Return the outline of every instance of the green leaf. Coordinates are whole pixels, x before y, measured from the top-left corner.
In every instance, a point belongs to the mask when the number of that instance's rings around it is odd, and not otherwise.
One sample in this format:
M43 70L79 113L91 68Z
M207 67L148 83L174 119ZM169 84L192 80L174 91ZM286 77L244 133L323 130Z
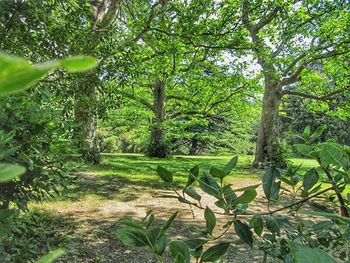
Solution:
M213 197L219 198L220 196L220 187L212 176L208 174L204 174L204 175L200 177L199 184L200 188L205 192L210 195L215 196Z
M76 56L72 57L66 58L59 60L61 66L64 68L69 72L79 72L89 70L97 66L98 64L98 60L90 56Z
M206 228L208 233L211 234L212 234L213 230L216 225L216 217L215 215L209 207L207 206L204 212L204 216L206 221Z
M227 173L224 171L220 169L215 167L211 167L210 170L210 174L214 177L220 178L221 181L226 175L227 177Z
M143 227L143 224L139 221L133 219L126 216L122 218L118 221L119 224L127 226L133 228L141 229L142 231Z
M252 185L236 189L232 190L235 192L240 192L248 190L254 190L260 186L262 184L254 184L256 185Z
M24 167L17 165L5 163L0 163L0 183L7 182L11 180L24 174L26 170L25 169Z
M222 191L224 195L224 197L227 203L229 203L235 199L237 198L237 196L230 186L229 185L225 185L222 189Z
M57 249L44 256L39 259L36 263L51 263L55 261L53 260L57 260L56 259L64 254L65 254L65 252L64 250L60 248L61 249Z
M147 237L143 231L139 229L123 228L122 229L118 229L116 232L117 238L125 245L129 246L133 246L140 247L148 245Z
M309 211L305 211L301 210L300 213L308 215L318 216L318 217L320 216L334 220L337 220L345 223L350 224L350 218L344 217L340 215L333 213L329 212L325 212Z
M277 183L275 180L279 175L279 171L275 167L271 167L267 169L262 179L263 188L265 195L268 200L277 199L278 197L279 192L280 188L280 182Z
M204 252L201 257L201 261L199 262L213 262L218 260L227 253L227 251L230 245L230 243L226 242L222 242L220 243L215 245L211 247Z
M177 254L175 260L174 258L174 263L187 263L185 259L182 255L183 254Z
M149 246L154 248L154 252L158 255L162 255L164 252L166 248L166 238L164 234L161 234L161 229L159 228L153 228L155 229L148 230L147 233L148 240L151 242L152 246Z
M195 166L194 167L190 169L188 177L188 180L186 184L186 188L193 184L195 181L197 177L198 179L199 173L199 166L197 165Z
M172 183L173 181L173 175L171 171L170 173L170 171L166 169L161 166L158 165L157 168L157 172L159 176L160 176L162 180L168 183Z
M247 189L241 196L240 196L236 199L231 202L232 205L243 204L247 204L254 200L256 198L257 194L256 190Z
M0 69L1 67L0 76L0 96L7 95L11 93L20 91L30 87L38 80L45 76L48 71L47 69L40 69L36 68L24 59L19 57L11 56L4 53L0 52Z
M250 222L249 221L249 226L250 226L254 228L254 232L260 237L263 231L264 225L262 217L260 214L255 214L252 218Z
M194 250L195 250L200 247L203 246L204 243L206 243L206 240L202 239L198 239L200 238L196 239L192 239L184 241L185 243L189 248L189 249Z
M308 138L310 135L311 131L310 126L306 126L303 132L303 134L304 138Z
M326 125L322 125L322 126L317 127L316 131L311 135L311 139L314 140L320 137L326 128Z
M296 147L297 151L306 156L309 156L309 154L312 150L310 146L303 144L296 144Z
M194 199L198 201L202 200L201 199L201 196L199 195L195 189L196 188L190 187L185 188L185 193Z
M177 216L178 212L175 212L167 221L162 227L160 231L159 236L164 234L169 228Z
M0 52L0 96L8 95L12 93L21 91L32 86L39 80L49 73L49 71L57 68L61 66L67 69L68 71L73 72L88 70L97 65L97 60L94 58L86 56L77 56L69 58L37 64L32 64L24 59L19 57L13 56Z
M307 191L313 187L319 180L319 175L318 171L314 168L310 169L309 169L304 176L303 181L303 187L305 191Z
M280 227L277 221L274 217L270 216L268 216L268 218L267 216L265 220L266 222L266 228L271 232L277 234L279 234L280 230Z
M239 220L235 220L237 221L234 221L234 228L237 235L238 235L240 239L246 243L251 247L253 246L253 234L249 228L249 226L245 223Z
M322 262L323 263L336 263L337 261L323 250L316 248L312 248L299 244L292 242L291 241L290 246L292 255L295 261L295 263L318 263Z
M229 174L236 166L238 162L238 156L233 157L228 163L227 163L223 169L226 173L227 174Z
M326 167L329 165L342 166L342 162L344 153L342 149L339 145L332 143L325 143L327 144L323 144L322 147L320 154L320 158L322 166Z
M180 255L183 260L184 261L179 261L182 262L190 263L190 253L189 249L186 244L182 241L179 241L177 240L175 241L170 242L169 247L170 252L174 259L175 259Z

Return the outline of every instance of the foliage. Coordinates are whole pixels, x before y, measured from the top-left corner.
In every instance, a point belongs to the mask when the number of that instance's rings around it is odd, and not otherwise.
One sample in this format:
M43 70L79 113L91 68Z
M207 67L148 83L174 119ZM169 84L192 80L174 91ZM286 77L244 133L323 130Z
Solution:
M6 223L6 232L2 234L2 238L0 250L0 255L3 262L28 262L38 258L39 256L47 254L51 249L65 245L69 245L70 241L70 231L74 231L72 227L67 225L64 219L55 216L47 212L46 213L35 211L26 214L20 215L14 212L4 221L3 219L4 213L10 213L2 210L2 224Z
M52 189L58 192L57 188L62 180L62 168L55 164L55 152L52 156L48 155L53 151L47 145L48 137L44 142L40 135L26 134L31 128L23 132L25 120L19 121L15 118L8 118L5 122L6 109L2 109L2 122L7 124L0 131L0 160L6 160L1 163L0 178L1 197L2 205L0 211L0 237L1 245L0 250L1 258L6 261L14 259L18 261L25 261L30 258L37 254L40 247L31 247L41 243L35 238L46 241L45 248L51 245L50 236L56 239L55 235L41 236L47 232L37 227L38 219L33 215L27 223L18 221L18 210L9 208L10 201L15 202L19 208L24 209L29 199L41 199L45 194L49 194ZM50 70L61 66L72 72L88 70L95 66L97 62L94 58L86 57L74 57L55 61L33 66L24 59L0 53L0 65L2 69L0 77L0 95L5 96L11 93L23 90L33 85L38 80L48 74ZM55 251L39 260L39 262L51 262L65 252L61 249ZM27 126L31 125L36 128L44 123L37 122L33 125L29 119ZM17 118L22 118L20 110L16 109ZM5 131L7 127L11 127L13 135ZM24 242L24 234L28 234L28 243ZM22 123L22 127L16 127L18 123ZM14 143L15 139L21 143ZM22 167L16 163L23 163ZM23 104L28 107L25 100ZM7 105L11 104L7 100ZM15 121L14 125L10 121Z
M236 166L237 162L236 156L224 167L220 168L213 166L207 171L200 172L197 165L189 171L187 184L180 192L174 185L172 172L158 165L157 172L161 179L166 182L175 193L179 201L193 207L203 210L206 224L206 228L190 227L191 232L196 236L190 240L183 240L181 244L184 251L191 251L191 255L200 262L213 262L223 257L231 241L227 240L211 247L203 253L203 245L208 242L220 240L232 226L239 239L251 247L256 246L267 256L289 262L317 262L321 257L324 262L336 262L335 257L344 261L347 257L350 229L348 224L349 220L349 201L342 194L349 183L350 156L348 147L343 147L333 142L317 144L312 143L322 134L324 127L319 127L313 134L307 126L302 137L306 144L300 144L299 149L308 156L318 160L319 166L308 169L304 175L300 175L302 165L284 170L273 167L268 168L262 178L262 186L267 202L267 211L257 213L248 209L249 205L257 196L256 190L260 185L252 185L235 190L230 184L225 184L224 180ZM216 208L204 207L201 202L202 197L193 186L197 183L202 191L216 199L215 203ZM216 214L226 215L228 219L221 234L215 235L213 231L216 227ZM341 216L337 216L324 205L331 203L339 207ZM324 217L327 219L314 221L302 215L306 214ZM306 204L318 211L326 211L321 213L300 209ZM118 235L119 239L130 246L132 242L127 243L125 237ZM176 254L172 253L174 262L178 260ZM292 214L284 215L284 210L288 211ZM188 258L180 262L190 262ZM315 198L323 198L322 202ZM217 208L223 211L218 213ZM278 204L278 208L273 207Z

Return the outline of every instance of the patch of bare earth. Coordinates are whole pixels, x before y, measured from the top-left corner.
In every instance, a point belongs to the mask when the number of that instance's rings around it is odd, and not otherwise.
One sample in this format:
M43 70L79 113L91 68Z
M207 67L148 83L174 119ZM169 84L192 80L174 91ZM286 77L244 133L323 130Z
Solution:
M40 207L43 209L48 209L67 219L75 224L76 228L74 235L74 241L71 246L67 248L68 253L58 262L92 262L139 263L156 262L151 254L147 249L141 248L129 248L123 245L115 236L116 224L118 220L125 215L129 215L135 218L142 218L148 210L154 210L158 224L163 224L175 211L179 211L178 218L170 230L170 235L175 239L190 236L190 231L188 230L191 225L199 225L204 226L203 210L197 209L193 209L193 215L189 206L181 203L175 198L168 197L174 195L172 191L154 189L136 185L119 185L117 181L111 181L109 185L101 184L102 188L109 187L110 196L107 198L83 198L71 201L67 204L53 204L48 207ZM244 245L232 245L224 262L260 262L262 257L261 253ZM259 183L257 179L240 179L236 178L231 180L234 188L238 188ZM250 209L256 211L262 211L264 206L261 186L258 190L259 195L255 202L249 206ZM221 233L223 224L227 222L227 217L219 215L216 230L217 235ZM213 204L214 200L209 196L203 193L202 206L216 207ZM231 229L224 237L228 240L237 240L236 236ZM97 176L90 173L88 174L80 174L87 180L91 180ZM111 188L112 184L115 189L115 194ZM172 262L170 258L166 262Z

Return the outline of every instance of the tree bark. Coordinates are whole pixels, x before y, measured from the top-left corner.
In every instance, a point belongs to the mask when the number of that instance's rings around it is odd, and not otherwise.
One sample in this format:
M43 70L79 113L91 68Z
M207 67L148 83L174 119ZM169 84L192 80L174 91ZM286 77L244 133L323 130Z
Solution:
M98 90L97 86L98 80L96 74L90 74L82 78L83 82L76 94L75 107L75 120L77 125L75 138L76 144L85 161L89 163L95 164L99 164L101 160L100 149L98 140L97 135L97 112L98 94Z
M275 86L270 83L265 78L265 89L263 98L262 115L259 128L256 146L255 158L253 162L253 167L260 167L269 166L273 165L279 167L285 167L286 163L278 143L277 136L277 129L279 110L279 106L281 102L281 98L280 91L279 87Z
M198 142L199 142L197 138L193 137L191 140L191 147L189 151L189 155L198 155L199 151L199 147Z
M165 131L162 125L165 119L166 94L165 91L165 82L163 81L157 80L153 88L153 111L155 115L153 119L152 118L151 136L147 154L150 157L166 158L168 154L168 150L165 141Z

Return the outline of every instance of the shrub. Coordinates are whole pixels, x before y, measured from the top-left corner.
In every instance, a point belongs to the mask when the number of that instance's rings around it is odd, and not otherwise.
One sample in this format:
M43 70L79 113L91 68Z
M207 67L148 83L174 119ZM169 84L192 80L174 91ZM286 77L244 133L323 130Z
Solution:
M350 148L339 145L331 141L315 144L314 141L321 135L324 128L320 127L312 134L308 126L301 138L305 142L297 147L303 154L315 158L320 165L302 172L302 166L283 169L270 167L266 170L261 183L237 189L225 183L225 179L236 165L238 158L234 157L224 168L212 167L207 171L200 172L198 166L193 167L189 172L187 183L182 190L177 189L173 181L173 173L158 165L157 172L160 177L174 192L179 201L204 211L205 228L195 227L189 228L194 236L190 240L174 241L170 242L169 248L175 262L190 262L190 255L198 262L214 262L223 257L232 241L228 240L219 242L232 227L241 241L251 247L255 246L264 253L264 263L269 256L275 260L298 263L311 262L336 262L336 260L349 260L350 239L349 214L350 195L344 196L345 187L350 183ZM147 218L140 222L125 218L119 222L125 226L116 232L118 237L124 244L131 246L149 246L155 253L158 262L164 262L163 253L167 242L163 236L165 231L148 229L152 224ZM267 208L265 212L256 212L249 209L249 205L257 196L256 189L261 185L265 195ZM202 197L193 186L197 183L202 191L216 199L215 206L220 212L209 207L201 204ZM216 226L216 214L226 215L230 218L219 235L214 235L213 231ZM330 204L338 206L340 210L340 216L328 208ZM173 221L176 214L161 228L166 230ZM203 244L213 244L204 252ZM316 215L317 220L309 220ZM162 250L153 250L160 246ZM302 209L307 204L309 209Z

